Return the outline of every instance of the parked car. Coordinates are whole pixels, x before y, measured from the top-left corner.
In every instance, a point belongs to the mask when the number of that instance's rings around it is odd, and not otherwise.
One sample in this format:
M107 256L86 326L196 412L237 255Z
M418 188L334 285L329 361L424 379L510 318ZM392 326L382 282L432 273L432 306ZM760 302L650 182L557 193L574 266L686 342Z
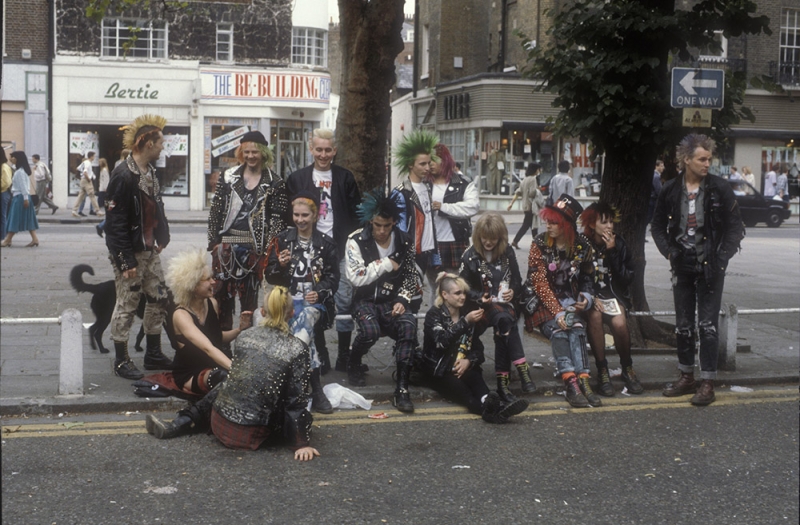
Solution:
M752 227L761 222L765 223L770 227L778 227L791 216L791 211L788 203L781 200L766 198L750 184L742 180L736 180L734 181L728 181L732 188L739 206L742 219L744 223L747 227Z

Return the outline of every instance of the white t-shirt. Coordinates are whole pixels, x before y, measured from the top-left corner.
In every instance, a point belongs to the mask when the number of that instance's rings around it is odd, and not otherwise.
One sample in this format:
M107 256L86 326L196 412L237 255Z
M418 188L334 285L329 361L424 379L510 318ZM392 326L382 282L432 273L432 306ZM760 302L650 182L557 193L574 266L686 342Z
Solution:
M425 215L425 221L422 238L420 243L421 251L424 252L432 250L435 248L433 225L431 210L431 202L426 185L423 183L416 183L412 182L412 186L419 200Z
M765 176L764 188L763 197L773 197L776 193L777 176L776 172L771 170Z
M92 160L86 159L82 162L80 170L82 177L86 177L90 180L92 180L96 177L92 168Z
M447 218L441 216L439 211L435 211L434 218L434 222L436 230L436 237L439 242L454 242L455 240L450 222ZM432 201L437 202L443 202L444 196L448 185L446 182L441 184L434 184L432 190Z
M384 259L394 252L395 242L395 234L392 230L390 237L390 241L387 248L382 248L376 241L376 245L380 258L380 259Z
M314 186L319 189L320 204L319 215L317 226L318 231L333 237L333 214L331 193L332 179L332 171L330 170L323 172L313 169L312 175Z

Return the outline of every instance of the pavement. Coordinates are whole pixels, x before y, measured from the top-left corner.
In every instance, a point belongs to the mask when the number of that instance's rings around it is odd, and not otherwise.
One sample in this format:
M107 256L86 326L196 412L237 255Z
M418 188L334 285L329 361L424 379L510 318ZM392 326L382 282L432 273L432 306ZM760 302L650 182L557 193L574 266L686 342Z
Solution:
M84 395L58 396L58 367L60 332L59 325L30 324L26 325L3 325L0 334L0 416L73 414L95 412L173 411L185 406L185 401L174 398L141 398L134 396L130 381L115 377L112 372L113 354L101 354L88 346L88 334L84 330ZM59 236L37 248L36 258L23 260L2 249L2 317L50 317L47 312L62 311L74 301L83 311L85 326L94 321L88 309L88 297L75 295L62 276L57 282L31 283L25 289L25 304L20 304L22 295L16 295L19 272L28 271L49 260L43 273L65 274L63 256L74 243L57 225L95 223L97 218L75 219L61 211L53 216L42 210L40 235L45 239L49 228ZM796 262L797 225L783 225L794 233L778 232L783 236L776 241L773 237L778 230L759 230L751 242L752 246L732 261L726 286L739 308L764 308L795 307L800 278ZM795 384L800 383L798 314L777 314L764 322L765 316L741 317L739 325L739 351L736 358L736 370L718 372L717 388L722 391L734 386L751 387L761 385ZM526 357L533 366L532 373L538 391L522 396L534 403L547 397L561 394L563 387L557 378L549 343L542 336L525 333L520 323ZM394 389L391 339L382 338L363 360L369 367L366 387L353 389L388 410L394 410L389 404ZM657 393L678 376L674 348L655 344L656 348L633 349L634 367L647 393ZM652 242L646 245L647 265L646 289L652 310L672 310L672 301L665 262L658 259ZM772 263L786 265L786 272L775 272L775 283L763 282L758 301L748 302L753 292L741 289L740 282L753 284L749 273L763 255L762 246L777 246L787 246L785 259L777 258ZM208 212L172 211L168 213L171 225L197 225L195 238L200 237ZM423 385L411 384L411 396L417 405L439 399L438 393ZM493 356L490 337L484 336L487 341L486 361L483 370L487 384L494 389ZM332 371L323 377L323 384L335 382L348 387L345 373ZM328 333L328 347L333 362L336 357L337 333L331 329ZM512 233L517 230L523 214L506 214ZM615 352L611 348L607 352L612 375L620 366ZM518 258L524 264L530 239L527 235L521 243ZM134 352L131 344L131 357L142 370L143 354ZM618 398L623 395L621 378L612 378ZM520 394L518 377L512 372L512 390ZM105 258L97 254L97 245L90 248L98 262ZM135 321L131 337L132 342L139 324ZM50 306L51 310L41 310L42 302ZM794 290L787 295L787 286Z

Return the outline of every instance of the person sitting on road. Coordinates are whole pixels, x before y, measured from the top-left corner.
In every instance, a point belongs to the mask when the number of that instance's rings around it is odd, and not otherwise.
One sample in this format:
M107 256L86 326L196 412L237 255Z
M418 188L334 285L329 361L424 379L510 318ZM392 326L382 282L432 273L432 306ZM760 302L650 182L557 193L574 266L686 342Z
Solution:
M294 312L292 297L287 288L278 286L266 292L262 312L264 318L259 326L245 330L237 339L236 354L228 378L193 406L180 412L177 418L166 424L150 414L146 421L147 431L159 439L167 439L205 429L210 424L212 433L227 447L239 450L256 450L272 438L285 438L294 449L294 458L306 462L321 454L310 445L312 416L307 409L307 389L310 372L310 360L308 346L290 333L288 323Z
M564 382L566 399L571 406L578 408L603 405L600 397L593 392L590 385L590 371L586 348L586 335L581 313L592 308L594 291L592 278L593 266L593 251L590 241L576 230L576 220L584 208L569 194L562 194L553 205L548 205L540 213L540 218L546 222L546 230L535 238L529 253L527 285L533 288L538 302L530 311L526 307L525 328L531 333L536 326L550 341L558 372Z
M644 391L633 368L630 338L627 323L627 311L631 309L630 289L634 276L634 269L631 256L622 237L615 235L614 224L620 221L618 210L604 202L595 202L580 215L581 223L584 227L584 234L590 241L594 250L594 307L586 311L588 338L598 371L599 384L598 393L611 398L614 394L605 353L605 337L603 329L604 322L610 327L622 369L622 378L629 393L640 394Z
M412 298L421 292L420 279L415 268L415 248L408 235L396 226L401 212L395 199L377 190L365 195L359 207L359 214L364 226L351 234L346 245L346 265L347 277L354 287L353 317L359 331L354 340L348 364L348 382L354 386L365 386L366 382L361 364L362 358L384 333L396 341L395 352L397 367L397 384L393 399L393 405L402 412L413 412L414 408L409 391L409 381L417 337L417 321L410 308Z
M495 357L495 369L498 393L503 402L524 411L529 402L517 403L518 399L509 389L511 365L515 366L519 374L523 392L534 392L536 388L531 378L517 324L518 314L512 302L519 294L521 287L521 278L515 252L508 244L508 232L506 224L501 215L495 212L490 212L483 215L476 223L472 238L472 246L463 254L459 272L470 287L468 298L471 305L484 309L484 317L475 328L476 335L480 336L490 326L494 328Z
M319 194L304 189L292 198L292 205L294 226L280 233L268 250L268 266L264 276L268 283L288 287L292 293L294 304L294 315L290 323L291 333L310 345L312 410L327 414L333 413L333 409L321 386L321 360L316 348L315 334L332 326L335 315L334 299L340 278L336 244L333 239L316 228L319 206Z
M464 279L456 274L441 272L436 281L437 285L434 305L426 314L424 328L423 358L419 366L429 379L431 386L447 399L467 407L471 413L478 414L488 423L506 423L509 416L519 412L519 407L527 404L521 400L516 401L517 406L502 403L497 392L490 392L483 378L481 365L484 361L483 345L475 335L475 325L485 317L482 309L465 306L469 287Z
M207 254L201 251L185 251L169 261L166 277L167 283L175 298L176 308L172 316L176 350L173 366L173 377L176 384L186 392L197 395L205 395L225 378L231 366L232 355L228 346L242 331L251 324L252 311L241 312L239 327L226 331L222 330L219 317L219 306L213 296L216 282L213 277Z

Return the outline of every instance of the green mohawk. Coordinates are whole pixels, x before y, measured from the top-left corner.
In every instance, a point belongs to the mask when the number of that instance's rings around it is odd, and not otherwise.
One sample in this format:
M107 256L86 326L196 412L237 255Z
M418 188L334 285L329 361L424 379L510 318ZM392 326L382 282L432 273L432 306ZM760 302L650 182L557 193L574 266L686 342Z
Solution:
M432 160L438 161L438 157L436 157L434 148L440 141L439 137L434 132L424 129L416 129L405 135L400 143L394 150L394 163L402 175L409 172L409 166L413 165L417 155L422 154L430 155Z

